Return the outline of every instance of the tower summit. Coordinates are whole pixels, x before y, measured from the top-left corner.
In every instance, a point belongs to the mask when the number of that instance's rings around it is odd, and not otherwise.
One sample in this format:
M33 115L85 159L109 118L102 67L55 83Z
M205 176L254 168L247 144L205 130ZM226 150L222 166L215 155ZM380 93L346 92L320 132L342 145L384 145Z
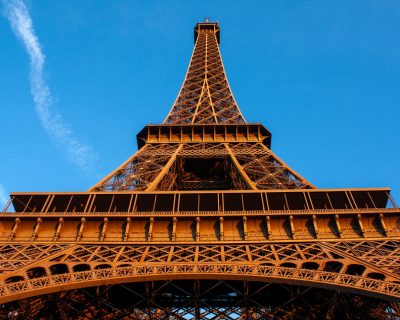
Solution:
M195 190L240 190L313 188L313 185L289 167L270 150L271 134L262 124L247 124L234 98L227 79L219 48L220 29L217 23L206 22L196 24L194 31L195 43L190 63L181 89L169 113L161 125L146 126L138 135L139 151L121 166L90 189L90 191L111 191L134 190L152 191Z
M182 87L174 104L169 114L163 123L168 124L184 124L188 123L195 124L209 124L246 123L233 96L227 80L219 49L220 37L220 29L217 23L212 23L206 22L197 24L194 29L194 37L195 43L191 61Z
M12 193L8 204L0 216L0 303L4 304L0 312L6 317L14 316L18 319L327 319L393 319L399 317L400 283L400 213L387 188L361 189L318 189L288 166L271 151L271 134L262 124L246 122L231 92L220 54L220 29L218 24L207 20L194 27L194 49L182 87L170 111L162 124L145 126L137 135L138 151L116 169L85 192Z

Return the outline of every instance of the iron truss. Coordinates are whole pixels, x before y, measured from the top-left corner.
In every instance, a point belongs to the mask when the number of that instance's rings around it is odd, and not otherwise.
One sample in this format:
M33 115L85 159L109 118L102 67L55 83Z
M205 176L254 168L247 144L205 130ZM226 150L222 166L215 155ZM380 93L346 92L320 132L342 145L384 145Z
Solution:
M245 121L236 103L228 83L220 53L217 37L219 34L219 28L216 24L212 24L212 28L208 29L200 26L196 33L196 42L188 70L184 82L177 98L169 114L163 123L167 124L215 124L244 123Z
M312 188L314 186L289 167L262 143L244 143L207 143L163 144L147 144L118 168L90 189L88 191L115 191L136 190L151 191L155 190L168 191L179 190L178 180L178 172L183 172L182 161L191 161L195 158L201 158L205 159L216 158L226 162L223 165L225 170L224 179L227 175L230 182L229 189L243 190L274 189L291 189ZM208 181L210 189L222 189L217 181ZM199 189L193 186L194 190ZM211 186L213 182L215 187Z
M207 22L195 26L195 46L186 76L177 98L163 124L146 126L137 136L139 150L118 168L85 192L63 193L13 193L0 218L0 319L135 319L139 320L166 319L400 319L400 209L391 197L389 189L318 189L292 169L270 150L271 134L263 125L246 123L233 96L226 77L219 49L219 24Z

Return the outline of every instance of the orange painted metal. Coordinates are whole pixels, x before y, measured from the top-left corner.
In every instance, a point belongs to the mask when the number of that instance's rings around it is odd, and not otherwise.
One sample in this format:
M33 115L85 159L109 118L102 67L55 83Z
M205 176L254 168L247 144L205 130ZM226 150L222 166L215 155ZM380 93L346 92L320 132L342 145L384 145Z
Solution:
M110 319L114 318L139 319L216 319L339 318L344 314L351 318L363 318L363 314L376 319L397 319L400 315L398 304L400 300L400 211L387 188L348 189L318 189L286 164L271 151L271 133L261 124L250 124L246 122L231 92L220 53L220 27L208 21L195 26L195 46L186 76L177 98L163 123L159 125L147 125L137 136L139 150L120 166L85 192L13 193L0 216L0 303L5 303L1 313L43 319L54 317L64 319Z

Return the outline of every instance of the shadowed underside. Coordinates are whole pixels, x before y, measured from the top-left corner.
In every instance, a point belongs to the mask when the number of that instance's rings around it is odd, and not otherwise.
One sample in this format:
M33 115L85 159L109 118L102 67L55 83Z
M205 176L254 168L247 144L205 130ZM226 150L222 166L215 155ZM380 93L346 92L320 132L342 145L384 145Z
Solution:
M176 100L162 125L147 125L137 136L139 150L120 166L86 192L64 193L14 193L0 218L0 313L4 319L317 319L399 319L400 279L400 211L387 189L317 189L287 165L270 150L271 134L263 125L247 123L242 115L229 87L219 50L220 30L217 23L198 23L195 28L195 46L184 82Z
M46 295L46 299L40 298L26 300L23 304L11 303L6 305L5 311L13 314L29 310L29 315L26 319L96 319L100 320L113 319L132 319L139 320L162 319L339 319L397 319L398 306L394 303L331 290L324 290L285 284L240 281L202 280L183 280L179 281L163 280L163 281L110 285L63 292L59 294Z

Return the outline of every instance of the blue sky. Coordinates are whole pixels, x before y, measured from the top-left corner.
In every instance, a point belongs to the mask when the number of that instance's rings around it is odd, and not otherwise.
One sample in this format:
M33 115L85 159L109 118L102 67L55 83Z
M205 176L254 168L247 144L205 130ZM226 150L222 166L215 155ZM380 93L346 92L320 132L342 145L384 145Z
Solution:
M0 0L2 12L0 19L0 140L0 195L14 191L84 191L128 158L136 149L136 134L146 123L161 123L175 99L184 77L193 47L193 26L207 17L221 25L221 50L228 77L236 99L248 122L261 122L273 133L272 150L298 172L318 187L390 187L400 203L399 102L400 98L400 2L396 0L304 1L185 1L171 1L30 0ZM31 29L20 29L13 24L9 4L25 10L32 23ZM41 50L32 63L23 41L31 39L24 32L37 37L29 44ZM51 109L38 109L38 101Z

